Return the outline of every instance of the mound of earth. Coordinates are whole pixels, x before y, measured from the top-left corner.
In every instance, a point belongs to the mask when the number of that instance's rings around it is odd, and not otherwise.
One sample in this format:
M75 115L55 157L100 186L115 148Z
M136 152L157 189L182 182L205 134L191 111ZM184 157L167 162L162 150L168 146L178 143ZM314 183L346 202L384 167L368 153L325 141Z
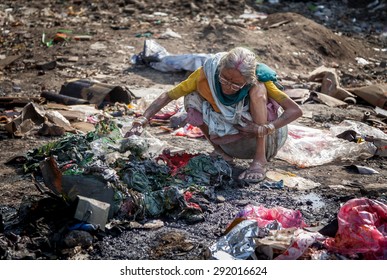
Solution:
M356 40L340 35L320 24L299 14L291 13L276 13L268 16L263 22L262 28L268 31L269 35L271 29L278 28L277 33L282 33L285 37L287 42L287 46L295 46L301 50L308 50L320 56L320 61L324 59L331 61L339 59L344 63L353 62L358 57L373 57L376 55L376 51L366 42Z

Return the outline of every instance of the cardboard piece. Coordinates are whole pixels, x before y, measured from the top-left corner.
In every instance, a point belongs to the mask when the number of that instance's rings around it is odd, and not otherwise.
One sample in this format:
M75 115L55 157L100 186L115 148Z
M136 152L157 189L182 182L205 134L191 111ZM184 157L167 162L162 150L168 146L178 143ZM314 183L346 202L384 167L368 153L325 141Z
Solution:
M379 84L367 86L356 88L347 88L346 90L352 93L366 101L370 104L381 108L385 110L387 109L387 84L385 83L383 84Z

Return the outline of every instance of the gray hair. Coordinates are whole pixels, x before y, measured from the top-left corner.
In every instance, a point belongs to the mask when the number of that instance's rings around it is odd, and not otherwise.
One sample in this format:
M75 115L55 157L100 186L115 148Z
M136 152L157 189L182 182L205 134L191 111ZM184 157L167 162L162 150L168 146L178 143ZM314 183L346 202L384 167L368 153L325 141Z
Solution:
M219 71L222 71L224 69L234 69L238 70L245 79L248 84L255 83L257 81L256 74L256 66L257 62L256 57L254 53L248 49L241 47L236 47L225 54L221 59L219 63Z

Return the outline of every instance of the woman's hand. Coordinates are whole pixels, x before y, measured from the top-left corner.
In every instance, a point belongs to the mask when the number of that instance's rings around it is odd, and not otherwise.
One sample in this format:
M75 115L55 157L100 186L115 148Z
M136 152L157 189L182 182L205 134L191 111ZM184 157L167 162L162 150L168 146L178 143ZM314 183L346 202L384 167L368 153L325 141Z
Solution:
M239 124L234 125L235 128L239 130L240 133L246 137L256 137L256 134L258 125L254 123L255 122L249 120L244 117L242 117L242 121L247 125L243 126Z
M274 133L275 129L274 125L272 124L259 125L249 120L244 117L242 117L242 121L247 124L244 126L242 126L238 124L234 126L234 127L240 131L240 133L246 137L263 137L266 135Z
M159 111L164 107L170 102L173 100L168 96L168 92L164 92L150 104L143 114L143 116L137 118L133 121L132 126L129 130L125 135L124 137L129 137L132 135L137 135L137 136L141 135L144 130L144 127L148 124L150 119Z
M134 135L140 136L143 133L145 125L149 122L147 118L143 117L139 117L134 120L133 119L132 126L129 130L125 135L124 137L126 138L131 136Z

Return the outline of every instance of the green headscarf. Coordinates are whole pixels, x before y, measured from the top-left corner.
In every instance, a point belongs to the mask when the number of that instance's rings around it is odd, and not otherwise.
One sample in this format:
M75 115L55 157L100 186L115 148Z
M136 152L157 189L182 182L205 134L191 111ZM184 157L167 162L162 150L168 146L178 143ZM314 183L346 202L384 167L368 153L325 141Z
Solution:
M248 94L252 84L247 84L241 89L233 94L227 95L223 93L219 79L219 69L217 69L214 75L215 83L216 95L220 102L225 105L228 106L235 104L244 99ZM277 76L276 72L269 67L263 63L258 63L256 68L256 72L257 80L261 82L265 82L270 81L277 82Z
M217 70L214 77L215 81L215 86L216 92L215 92L217 97L221 103L227 106L233 105L233 104L237 103L245 98L248 94L249 90L251 87L251 85L245 85L244 87L233 94L231 94L227 95L223 93L219 79L219 70Z

